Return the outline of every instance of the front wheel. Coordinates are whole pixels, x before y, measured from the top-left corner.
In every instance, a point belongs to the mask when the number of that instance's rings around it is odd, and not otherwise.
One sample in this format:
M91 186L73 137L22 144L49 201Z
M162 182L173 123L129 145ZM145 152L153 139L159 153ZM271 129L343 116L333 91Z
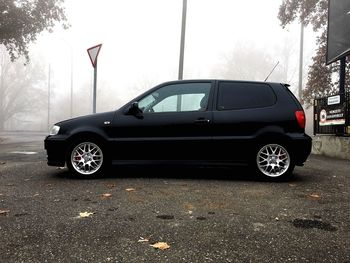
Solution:
M97 143L89 141L78 142L73 144L68 153L67 158L67 165L71 172L76 175L89 177L99 175L105 165L104 154L102 146Z
M265 144L261 146L256 155L256 167L259 174L266 178L273 179L278 179L285 178L289 177L292 173L294 169L294 165L291 158L290 154L287 149L287 148L279 144L274 143L272 144Z

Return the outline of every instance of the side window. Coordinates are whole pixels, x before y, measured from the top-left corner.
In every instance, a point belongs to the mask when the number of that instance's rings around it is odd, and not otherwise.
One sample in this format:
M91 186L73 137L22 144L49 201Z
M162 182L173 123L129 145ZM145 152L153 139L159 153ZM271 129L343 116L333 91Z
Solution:
M176 84L165 86L161 88L149 95L145 97L139 101L139 106L141 110L145 113L175 112L196 111L204 111L207 109L208 101L209 96L211 87L211 83L185 83L181 84Z
M218 110L233 110L237 109L258 108L270 106L276 103L276 97L273 91L269 85L260 83L226 82L219 82L218 106Z

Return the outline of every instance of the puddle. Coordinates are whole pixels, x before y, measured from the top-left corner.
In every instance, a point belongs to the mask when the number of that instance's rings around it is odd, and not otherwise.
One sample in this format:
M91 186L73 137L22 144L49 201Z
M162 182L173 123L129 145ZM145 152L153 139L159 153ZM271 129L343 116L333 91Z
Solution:
M165 220L169 220L174 219L174 216L172 215L158 215L157 218Z
M320 221L315 219L314 220L304 219L296 219L291 222L295 228L302 228L306 229L315 228L322 230L329 231L333 232L337 230L337 228L333 226L329 223Z
M19 213L14 215L15 217L19 217L29 215L28 213Z

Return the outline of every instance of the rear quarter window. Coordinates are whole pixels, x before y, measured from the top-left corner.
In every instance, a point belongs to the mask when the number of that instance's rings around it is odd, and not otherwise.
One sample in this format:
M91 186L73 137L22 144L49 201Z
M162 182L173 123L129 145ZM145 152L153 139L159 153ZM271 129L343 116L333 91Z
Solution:
M229 82L219 82L218 99L218 110L233 110L240 109L259 108L271 106L276 103L276 98L275 94L272 89L268 84L258 83Z

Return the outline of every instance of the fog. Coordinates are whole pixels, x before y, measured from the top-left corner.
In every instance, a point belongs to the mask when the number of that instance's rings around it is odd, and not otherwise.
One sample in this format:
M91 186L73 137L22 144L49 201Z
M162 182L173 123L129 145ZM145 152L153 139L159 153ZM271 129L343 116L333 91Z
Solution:
M13 92L19 98L13 106L15 113L4 122L4 130L26 130L45 131L56 122L68 118L92 113L93 68L87 53L87 48L103 43L98 59L97 102L97 112L115 110L142 92L162 82L177 79L178 73L182 4L182 0L97 0L65 0L66 12L71 27L66 31L58 24L53 33L43 32L30 47L30 64L24 68L22 59L15 63L7 81L13 85L13 79L26 79L29 75L31 80L24 83L19 81ZM278 61L279 64L268 80L292 84L292 91L296 93L298 78L300 24L293 24L283 30L277 17L279 6L282 1L240 0L188 0L184 69L184 79L201 79L214 78L264 80ZM315 49L315 35L310 28L305 28L303 79L306 84L308 66ZM5 50L1 48L1 65L9 63ZM72 114L71 111L71 88L73 88ZM50 87L50 99L48 102L48 91Z

